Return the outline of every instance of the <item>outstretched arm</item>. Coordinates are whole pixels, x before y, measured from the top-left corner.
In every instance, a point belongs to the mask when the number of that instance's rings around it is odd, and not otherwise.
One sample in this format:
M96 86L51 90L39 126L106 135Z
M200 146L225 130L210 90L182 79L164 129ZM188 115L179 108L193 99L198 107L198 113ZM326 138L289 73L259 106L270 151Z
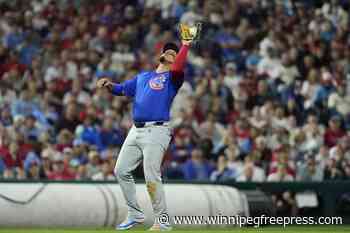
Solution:
M117 84L119 83L114 83L110 81L106 78L103 78L97 81L97 87L100 88L105 88L110 91L113 95L121 96L125 95L126 96L132 97L134 96L136 91L137 77L134 77L133 79L122 82L124 83Z
M107 78L101 78L99 79L98 79L96 83L96 87L100 89L105 88L109 90L110 91L112 91L113 83Z

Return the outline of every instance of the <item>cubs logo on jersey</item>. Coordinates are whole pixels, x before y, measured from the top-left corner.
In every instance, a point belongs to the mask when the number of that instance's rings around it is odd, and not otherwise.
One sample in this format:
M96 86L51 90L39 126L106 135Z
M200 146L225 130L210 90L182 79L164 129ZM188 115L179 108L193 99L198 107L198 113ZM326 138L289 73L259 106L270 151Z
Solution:
M162 90L164 87L166 81L166 77L164 75L160 75L150 79L149 82L150 87L154 90Z

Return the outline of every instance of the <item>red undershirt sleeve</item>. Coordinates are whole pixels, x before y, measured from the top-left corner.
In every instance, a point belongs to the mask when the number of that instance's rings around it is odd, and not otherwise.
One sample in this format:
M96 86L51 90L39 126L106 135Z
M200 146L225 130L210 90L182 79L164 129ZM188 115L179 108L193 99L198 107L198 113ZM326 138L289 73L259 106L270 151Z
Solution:
M173 83L177 86L181 86L184 80L184 69L186 64L188 51L189 49L189 45L182 45L179 52L176 57L175 60L174 64L173 62L170 72L171 70L171 79Z
M187 45L182 45L179 52L176 57L175 60L176 61L172 64L171 71L180 72L178 71L183 71L186 63L188 51L189 50L189 46Z

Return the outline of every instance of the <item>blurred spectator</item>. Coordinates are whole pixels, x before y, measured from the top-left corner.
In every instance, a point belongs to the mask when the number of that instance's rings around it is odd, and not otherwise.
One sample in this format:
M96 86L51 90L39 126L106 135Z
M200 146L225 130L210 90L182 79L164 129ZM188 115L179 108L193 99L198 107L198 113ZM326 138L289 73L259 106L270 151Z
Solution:
M92 180L115 180L115 177L113 175L113 168L112 170L107 162L104 162L101 166L101 171L92 176Z
M81 140L90 145L94 145L95 146L100 150L102 149L102 143L100 135L98 130L96 126L95 125L95 120L93 116L86 116L86 117L82 125L79 125L76 129L75 134L81 139L76 139L78 140L82 139Z
M161 38L161 28L159 24L153 23L152 25L151 23L150 29L145 38L145 44L146 48L148 48L150 53L154 52L155 45L158 43Z
M208 138L216 145L218 144L224 135L225 131L224 132L224 127L218 122L216 122L214 118L215 118L213 113L209 113L207 120L208 118L208 120L202 123L199 127L199 135L203 138Z
M235 171L236 176L240 174L242 174L241 173L243 169L243 163L241 159L239 157L239 152L235 145L236 144L230 144L224 151L227 157L227 165L231 170Z
M287 172L286 166L282 164L281 164L277 167L277 171L272 173L267 177L267 181L271 182L292 181L295 179L289 174Z
M3 144L0 148L0 155L2 156L2 160L5 168L4 169L4 175L3 173L4 178L16 178L21 179L25 178L25 176L23 168L23 158L20 157L18 143L17 145L14 141L13 143L9 143L8 140L4 139Z
M31 140L35 141L38 140L40 134L40 130L39 129L36 125L36 118L32 115L30 115L25 118L25 120L24 125L22 129L22 132L25 138Z
M51 171L47 174L47 178L51 180L67 180L74 179L74 173L73 175L64 164L63 161L63 155L59 153L55 153L53 157L52 171Z
M99 155L97 151L90 151L89 154L89 161L90 161L86 166L87 173L87 177L91 177L90 178L97 174L100 171L101 167L100 163L100 159Z
M339 162L337 163L335 159L330 159L326 165L324 173L324 179L327 180L340 180L344 178L344 172L342 168L339 163Z
M297 180L304 181L322 181L323 179L323 168L316 162L315 158L314 158L310 156L310 157L305 160L307 161L304 161L299 164L299 168Z
M101 142L101 149L105 149L108 147L112 146L116 146L121 147L124 140L124 136L122 131L116 127L115 128L115 123L113 117L106 117L103 122L102 127L102 128L99 133L100 138Z
M57 131L59 131L63 129L66 129L73 133L80 122L78 118L78 114L76 105L73 103L66 105L63 115L63 116L60 117L57 123Z
M75 179L78 180L86 180L90 178L87 173L87 170L86 165L79 165L75 170Z
M31 96L29 91L25 89L26 90L22 90L21 94L20 99L16 100L12 102L11 111L12 116L14 117L18 115L20 115L25 116L30 115L37 111L38 107L36 102L35 104L32 99L34 97L32 96Z
M187 160L187 162L183 165L183 169L184 179L189 181L192 180L208 180L213 170L213 168L211 164L203 157L203 153L202 151L198 149L194 149L191 154L191 159Z
M5 168L5 165L2 158L0 158L0 176L2 179Z
M51 175L53 164L54 153L57 153L54 151L43 151L41 155L41 159L42 163L40 169L40 175L42 178L47 179L49 174L50 175Z
M263 170L260 168L256 166L248 159L247 158L242 172L237 178L237 181L242 182L261 182L265 181L266 178Z
M72 145L73 134L68 130L66 129L62 129L57 136L56 149L59 151L64 151L65 148L70 148Z
M32 161L29 165L26 177L29 179L37 180L43 177L40 177L40 166L37 161Z
M324 140L325 144L329 147L332 147L336 145L337 144L337 140L344 136L345 134L345 133L341 128L341 122L339 117L335 116L331 118L328 124L328 127L324 135Z
M84 164L88 163L88 159L86 149L86 144L80 139L75 139L73 143L72 161L76 161L77 164Z
M213 181L223 181L231 179L235 177L234 171L227 167L227 160L225 156L223 155L222 155L218 157L217 166L216 170L215 170L211 173L210 180Z
M346 86L341 85L337 86L336 92L331 93L328 99L328 108L335 114L340 114L343 116L348 116L350 112L350 102L349 95L347 95L346 90Z

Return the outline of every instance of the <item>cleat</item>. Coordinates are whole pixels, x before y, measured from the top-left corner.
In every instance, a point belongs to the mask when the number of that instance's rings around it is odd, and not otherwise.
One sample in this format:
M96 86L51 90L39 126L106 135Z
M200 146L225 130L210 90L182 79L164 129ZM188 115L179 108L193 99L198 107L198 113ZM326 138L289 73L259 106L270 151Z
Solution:
M132 229L130 228L137 226L135 225L143 224L145 220L143 215L139 217L135 218L128 218L123 222L120 224L116 226L116 230L125 230Z
M148 230L151 231L171 231L172 229L171 225L167 224L164 224L156 223Z

